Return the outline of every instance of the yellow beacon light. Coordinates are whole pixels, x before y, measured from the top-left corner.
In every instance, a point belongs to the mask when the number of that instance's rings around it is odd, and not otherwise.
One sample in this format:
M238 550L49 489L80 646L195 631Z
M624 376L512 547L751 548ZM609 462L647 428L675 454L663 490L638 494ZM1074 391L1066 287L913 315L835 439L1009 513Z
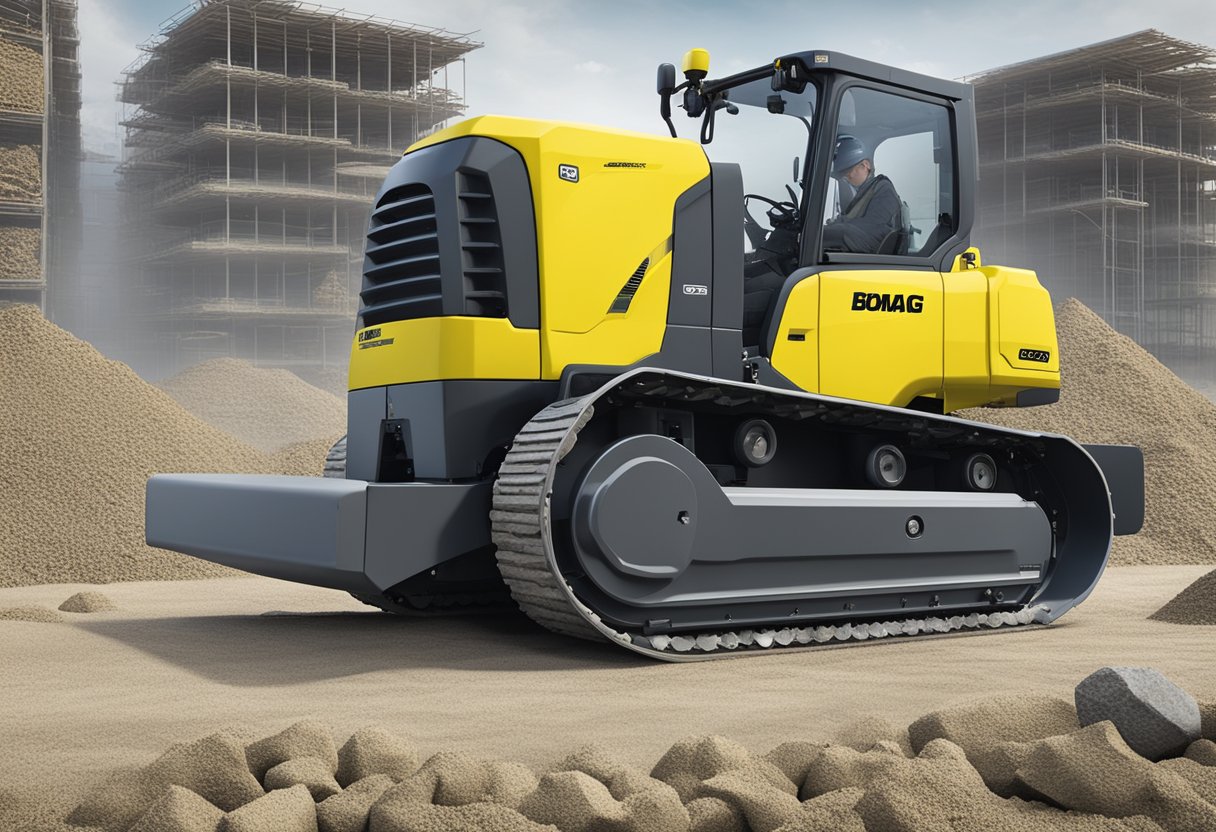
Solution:
M708 74L710 61L710 55L706 49L694 48L685 53L682 63L682 71L686 78L693 81L703 80Z

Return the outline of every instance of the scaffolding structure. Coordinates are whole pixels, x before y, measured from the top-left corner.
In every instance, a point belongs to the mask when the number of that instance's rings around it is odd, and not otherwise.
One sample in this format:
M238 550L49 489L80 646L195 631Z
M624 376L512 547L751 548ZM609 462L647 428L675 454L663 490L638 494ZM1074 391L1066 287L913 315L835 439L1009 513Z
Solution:
M981 173L975 237L989 258L1034 269L1056 297L1077 296L1117 328L1165 358L1216 350L1216 50L1147 30L1123 37L989 71L965 79L975 85Z
M54 309L56 297L76 275L81 227L78 191L81 148L81 76L78 55L77 6L75 0L0 0L0 153L0 289L0 301L34 303L46 312Z
M373 197L389 167L410 142L463 111L463 96L448 85L449 68L480 45L466 35L334 10L296 0L198 0L165 23L160 33L142 46L142 57L125 71L118 98L126 105L124 160L120 167L132 270L137 276L132 297L148 375L162 375L209 357L230 356L307 373L345 365L361 281L363 240Z

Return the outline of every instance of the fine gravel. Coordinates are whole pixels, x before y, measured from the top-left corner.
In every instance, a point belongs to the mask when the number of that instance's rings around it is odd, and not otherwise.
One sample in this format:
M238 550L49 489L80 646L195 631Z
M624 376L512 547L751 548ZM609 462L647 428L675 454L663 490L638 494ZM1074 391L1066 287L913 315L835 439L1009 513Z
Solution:
M1216 625L1216 571L1205 574L1150 616L1153 619L1174 624L1197 625Z
M298 449L278 457L264 454L188 413L164 392L145 382L125 365L105 358L89 345L45 320L34 306L0 305L0 439L0 586L180 579L234 574L230 569L144 545L144 489L148 476L160 472L269 473L319 475L325 454L314 444L314 459Z
M10 226L0 225L0 279L28 280L39 279L42 273L40 259L41 231L37 228L22 226Z
M16 202L37 203L42 196L41 152L38 146L30 144L20 144L9 142L0 142L0 202Z
M0 110L12 110L39 114L44 111L44 76L42 54L30 47L0 37Z
M163 382L159 386L189 412L243 442L265 452L276 452L298 443L324 439L331 442L346 431L346 408L345 401L306 382L288 370L259 368L247 361L230 358L219 358L200 363Z
M406 753L364 765L359 778L341 786L334 774L340 767L331 728L314 720L298 723L273 736L243 745L231 729L174 747L144 768L119 774L91 791L68 815L68 822L115 832L165 828L248 830L370 830L374 832L445 829L658 832L973 829L1113 831L1208 830L1216 827L1216 771L1192 758L1153 763L1131 751L1110 721L1081 728L1055 713L1036 721L1036 706L1059 710L1051 699L1006 701L1031 721L982 718L1001 711L997 701L966 704L939 711L915 723L915 751L885 739L861 748L833 743L786 742L763 757L722 736L694 736L678 741L650 768L628 765L603 745L584 745L537 772L521 764L444 750L423 760L410 741L378 727L364 728L342 747L372 735ZM1007 760L1009 775L997 791L972 762L977 757ZM780 767L771 761L798 756L798 765Z
M1068 435L1080 442L1137 445L1145 452L1145 525L1138 535L1116 537L1111 554L1111 565L1154 564L1216 564L1216 440L1216 405L1196 391L1129 338L1118 333L1079 301L1070 298L1055 311L1061 361L1061 394L1059 403L1042 407L962 410L957 415L1003 426Z

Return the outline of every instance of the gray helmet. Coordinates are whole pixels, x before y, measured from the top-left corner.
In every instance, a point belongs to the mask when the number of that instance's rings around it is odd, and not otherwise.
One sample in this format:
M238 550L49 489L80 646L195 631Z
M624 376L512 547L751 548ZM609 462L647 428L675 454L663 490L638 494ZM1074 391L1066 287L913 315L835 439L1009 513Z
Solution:
M843 134L838 137L832 171L832 177L839 177L863 160L870 157L863 143L854 136Z

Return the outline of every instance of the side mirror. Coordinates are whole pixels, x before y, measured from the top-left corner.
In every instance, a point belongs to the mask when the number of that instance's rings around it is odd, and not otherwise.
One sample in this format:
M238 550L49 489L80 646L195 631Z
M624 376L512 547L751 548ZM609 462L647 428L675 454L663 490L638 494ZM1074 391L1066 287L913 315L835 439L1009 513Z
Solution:
M658 66L657 77L657 93L661 96L669 96L674 92L676 84L676 74L675 65L668 63L663 63Z
M658 66L656 86L660 99L660 112L661 116L669 128L672 137L676 139L677 135L674 125L671 120L671 97L676 88L675 77L675 66L669 63L663 63Z

